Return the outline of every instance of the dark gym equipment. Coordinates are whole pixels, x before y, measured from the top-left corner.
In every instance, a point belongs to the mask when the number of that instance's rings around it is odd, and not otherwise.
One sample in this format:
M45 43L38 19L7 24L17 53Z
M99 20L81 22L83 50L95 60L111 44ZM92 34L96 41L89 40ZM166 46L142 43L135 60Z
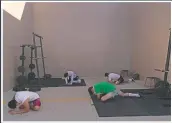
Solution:
M169 29L170 31L170 33L168 46L167 55L165 67L165 71L169 71L169 64L170 60L171 48L171 28ZM168 72L165 72L164 75L164 81L167 81Z
M18 84L19 85L23 85L27 83L27 78L24 76L21 75L17 77L16 80Z
M163 98L161 97L166 98L172 99L171 98L171 85L167 82L162 81L158 81L155 85L155 89L156 93L157 96Z
M32 62L29 66L30 69L34 69L35 68L35 64L32 64Z
M30 64L29 66L31 73L34 68L35 68L35 64L33 64L33 51L35 48L35 46L33 44L31 47L30 45L31 53L31 58L30 56L31 60L30 58Z
M28 75L28 80L31 81L29 80L34 80L36 76L34 72L30 72Z
M171 30L170 28L170 33L168 47L166 62L165 66L165 70L161 70L161 72L164 72L164 78L163 82L162 80L157 82L155 85L155 90L158 97L162 99L165 98L167 98L171 100L171 86L167 80L168 73L169 69L170 56L171 52ZM155 70L157 70L156 68Z
M43 52L42 41L43 37L38 35L34 33L33 34L33 45L27 44L21 45L22 49L22 53L20 57L21 62L22 60L22 65L18 67L18 71L22 73L22 75L18 77L17 76L17 81L19 86L14 87L15 92L17 90L22 90L26 89L22 86L20 85L25 85L23 86L27 87L30 86L31 87L29 89L32 91L40 91L41 86L42 88L43 80L44 80L47 82L45 83L50 83L47 81L46 80L48 80L52 77L51 74L46 74L45 69L44 58L45 58L43 54ZM31 62L29 66L30 70L30 73L28 73L28 77L26 78L24 75L25 70L24 65L24 61L26 58L24 55L24 51L25 47L30 47L31 51ZM42 80L40 77L38 61L38 59L42 59L43 66L43 70L44 76L43 74L43 78ZM37 51L39 47L41 50L41 57L38 57L38 55ZM38 46L36 43L36 39L35 39L36 37L39 38L39 42L40 42ZM56 82L51 82L53 83L55 84L49 85L53 87L57 85L57 80ZM36 75L33 71L34 68L36 68L37 73L37 77L36 79ZM33 64L32 60L35 60L35 64ZM29 84L34 85L34 87L29 85ZM41 79L41 80L42 82L41 84L40 80ZM32 82L35 81L37 82ZM52 80L54 80L53 78Z
M132 78L135 80L140 80L140 75L137 73L136 73L132 75Z
M24 66L24 60L26 59L25 55L24 57L25 47L29 47L33 50L35 47L32 45L28 44L24 44L24 45L19 46L22 47L22 53L20 57L21 62L22 60L22 65L18 67L18 71L22 73L22 75L18 76L16 79L17 82L15 88L14 86L13 91L22 91L27 90L25 88L27 85L28 84L28 79L29 79L30 80L31 78L31 80L35 79L35 75L32 71L28 74L28 78L27 80L27 78L26 76L24 76L25 69ZM35 68L35 65L31 63L29 66L32 70L33 69Z
M146 98L124 97L117 96L105 102L102 102L95 97L97 96L92 96L91 94L91 98L93 102L99 117L114 117L131 116L158 116L167 115L171 115L171 110L170 106L164 106L164 104L170 104L170 101L168 100L161 100L155 97L157 96L153 94L148 94L150 95L146 95ZM129 89L128 89L124 92L127 92L132 93L138 91L138 89L129 91ZM143 91L145 89L142 89L139 91ZM113 111L112 109L113 106ZM124 91L123 89L122 91Z
M52 77L51 74L45 74L44 77L46 79L50 79Z
M165 70L158 69L154 69L154 70L162 72L164 72L164 80L160 80L159 78L155 77L147 77L146 80L149 79L149 80L153 80L154 84L154 92L159 99L164 100L171 100L171 86L167 80L167 76L169 71L169 64L170 60L171 48L171 28L170 30L169 41L168 46L167 57L166 59ZM146 86L146 82L145 80L145 84ZM150 86L151 88L151 85Z
M24 55L25 51L25 45L23 45L19 47L22 47L22 53L20 57L23 57L21 58L23 59L20 58L21 62L22 61L22 65L21 65L23 68L22 69L24 68L24 61L26 58ZM22 70L22 72L21 70L22 76L24 76L24 72L26 72ZM25 57L25 58L24 59L24 57ZM18 68L18 70L19 70L19 69Z
M31 60L30 58L30 63L29 67L31 71L32 73L32 71L35 67L35 64L33 64L33 51L35 48L35 46L31 46L30 49L31 47L31 58L30 56Z
M24 66L19 66L18 69L19 72L25 72L25 70Z
M82 86L86 86L86 84L84 80L85 79L81 79L81 83L74 83L71 85L66 85L66 83L64 79L60 78L56 78L46 79L42 78L40 79L41 85L40 85L36 83L38 83L38 78L36 78L36 79L29 82L33 84L31 85L36 85L37 84L37 85L43 87L41 88L54 87L71 87Z
M34 51L35 55L34 53L35 57L34 55L35 58L32 57L32 59L34 59L36 63L36 67L37 73L38 81L40 81L39 69L37 55L37 51L38 45L36 43L36 39L34 38L38 37L40 39L40 43L42 38L42 37L34 33L33 34L33 41L35 48L34 50L35 52Z
M166 72L170 72L168 71L167 71L159 69L154 69L155 71Z
M120 74L122 77L128 76L129 70L122 70Z
M35 60L36 64L37 72L38 80L40 80L39 72L38 59L42 59L43 69L43 74L44 72L43 78L46 79L50 79L51 77L51 75L50 74L46 74L45 70L45 66L44 59L45 58L43 52L42 41L43 37L37 34L33 33L33 41L35 48L34 52L35 50L35 58L32 58ZM37 53L38 55L37 50L39 47L41 51L41 57L38 57ZM40 39L39 40L39 43L36 43L36 38Z
M20 60L25 60L27 58L25 56L21 55L20 58Z
M23 45L19 47L22 47L22 53L20 57L21 62L22 60L22 65L18 67L18 71L22 73L22 75L18 76L16 79L17 83L16 84L14 88L13 86L13 91L25 91L26 90L24 86L26 83L27 85L27 81L28 82L26 77L24 75L25 70L24 65L24 60L27 58L24 56L25 46L27 45Z
M35 46L32 45L32 46L30 46L30 50L31 50L31 57L30 57L31 59L30 59L30 65L29 65L29 68L30 68L30 73L28 75L29 84L33 84L33 83L31 83L31 80L34 80L36 76L36 74L32 71L35 68L35 64L33 64L33 51L35 49ZM35 83L34 84L35 84Z
M41 91L41 87L32 87L28 89L30 90L28 91L30 91L34 92Z
M13 91L17 92L20 91L26 91L27 89L26 90L24 86L15 86L14 88L13 86Z
M64 85L60 85L57 87L71 87L82 86L86 86L86 84L84 80L85 79L81 79L81 83L72 83L72 85L69 85L65 83L65 82L64 80Z
M155 86L155 85L159 80L160 82L160 78L154 77L146 77L146 79L144 85L144 86L148 86L147 81L148 83L148 80L152 82L150 84L149 82L149 87L151 87ZM153 86L152 84L153 81Z
M165 81L160 80L162 81L158 81L155 85L156 90L157 89L160 88L164 86L165 88L169 88L170 86L170 84L168 83L162 83Z

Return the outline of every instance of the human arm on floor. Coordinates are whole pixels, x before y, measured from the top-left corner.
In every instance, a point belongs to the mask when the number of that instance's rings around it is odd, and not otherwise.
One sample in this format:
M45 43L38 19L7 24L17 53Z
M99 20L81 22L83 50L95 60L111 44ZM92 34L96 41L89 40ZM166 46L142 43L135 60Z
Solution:
M109 76L108 78L108 82L113 83L113 78L112 80Z
M19 109L19 111L11 110L8 112L13 115L16 114L21 114L29 112L30 108L29 101L29 99L26 99L23 104L22 104L24 108L23 109Z
M119 85L119 81L115 81L116 86L118 83Z

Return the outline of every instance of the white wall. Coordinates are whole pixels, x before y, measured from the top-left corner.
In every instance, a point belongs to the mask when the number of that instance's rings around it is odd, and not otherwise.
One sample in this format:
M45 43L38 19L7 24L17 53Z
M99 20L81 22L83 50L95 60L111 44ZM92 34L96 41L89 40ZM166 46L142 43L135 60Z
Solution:
M19 46L22 44L32 44L32 33L33 31L43 36L44 53L47 58L45 62L47 73L51 74L55 77L62 76L65 69L71 69L77 72L80 76L95 77L103 76L105 72L115 72L119 73L121 69L132 69L140 73L142 80L147 76L155 76L163 78L163 73L155 72L153 68L164 68L165 64L168 43L170 22L170 3L27 3L21 20L20 21L4 11L3 14L3 27L4 67L4 82L3 80L4 91L7 91L13 87L16 76L19 75L17 68L21 63L19 57L21 53L21 49ZM27 58L26 62L27 66L30 62ZM31 52L27 51L29 57ZM168 76L169 82L171 77Z
M44 50L47 57L45 61L47 71L53 75L54 77L58 76L62 76L64 72L64 68L70 69L76 71L80 76L93 77L103 76L105 72L119 72L123 69L130 69L131 52L130 27L130 8L128 8L128 3L33 3L34 19L34 31L44 37Z
M155 76L160 78L163 79L164 75L165 74L161 72L157 72L154 70L155 68L164 69L166 60L168 46L169 36L169 28L172 26L170 25L171 19L171 12L170 14L171 8L170 3L133 3L133 17L134 17L133 21L135 24L135 26L133 26L133 40L132 45L133 43L132 54L132 68L137 71L141 74L141 78L143 79L148 76ZM169 74L168 78L170 82L171 75Z
M17 71L17 67L21 65L21 60L20 62L19 57L21 54L21 50L20 45L23 44L30 44L32 40L33 22L32 24L33 20L32 15L33 15L32 11L32 7L31 3L26 3L22 18L19 20L4 10L3 11L3 91L7 91L11 89L14 86L15 82L16 76L21 74ZM27 72L28 70L29 58L27 58L26 62L25 62L27 66L26 71ZM29 50L26 50L26 56L28 56Z

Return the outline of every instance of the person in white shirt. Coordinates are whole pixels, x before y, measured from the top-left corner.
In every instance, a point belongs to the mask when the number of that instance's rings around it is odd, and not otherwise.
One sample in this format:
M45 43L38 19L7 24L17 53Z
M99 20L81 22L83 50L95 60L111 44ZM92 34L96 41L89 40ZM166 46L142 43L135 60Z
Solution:
M105 77L107 77L108 81L109 82L117 84L123 83L124 81L123 77L121 75L114 73L105 73Z
M41 104L40 97L37 93L28 91L18 91L20 92L16 92L16 93L11 101L9 101L8 106L11 109L13 109L8 112L11 114L21 114L29 112L30 110L31 109L35 111L38 111L40 108ZM19 107L19 111L14 110L14 109L18 108L16 107Z
M80 81L79 76L77 76L77 74L73 71L66 71L68 72L64 73L64 79L65 77L66 84L72 85L74 83L81 83L81 79Z

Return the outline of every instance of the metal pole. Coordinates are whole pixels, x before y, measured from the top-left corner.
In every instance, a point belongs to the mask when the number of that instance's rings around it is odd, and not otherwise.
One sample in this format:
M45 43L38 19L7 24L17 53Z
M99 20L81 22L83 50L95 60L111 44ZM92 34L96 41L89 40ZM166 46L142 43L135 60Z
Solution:
M41 36L40 40L41 50L42 60L43 66L44 78L46 74L45 69L44 56L43 51L42 40L43 38Z
M31 47L33 46L29 47L31 48L31 57L30 61L31 59L31 64L33 64L33 50L35 50ZM30 69L32 73L32 69L30 67Z
M24 56L24 50L25 46L23 44L22 49L22 56ZM22 60L22 65L24 68L24 60ZM24 70L22 73L22 76L24 76Z
M38 63L37 54L37 47L35 47L34 52L35 50L35 59L37 71L38 81L40 80L39 71ZM33 34L33 38L34 46L36 46L36 42L34 41L36 40L35 37L34 32Z
M165 71L169 71L169 64L170 60L171 48L171 27L170 29L170 33L168 47L167 54L165 67ZM165 72L164 75L164 80L166 83L167 80L168 72Z

